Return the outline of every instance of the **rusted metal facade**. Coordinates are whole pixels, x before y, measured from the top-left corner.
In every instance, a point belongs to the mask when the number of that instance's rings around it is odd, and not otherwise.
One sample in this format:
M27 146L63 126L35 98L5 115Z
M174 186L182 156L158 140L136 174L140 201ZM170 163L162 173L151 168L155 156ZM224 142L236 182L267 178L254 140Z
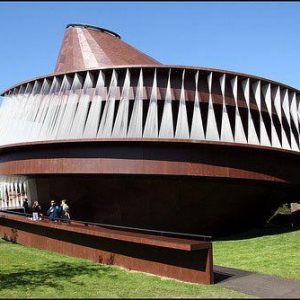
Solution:
M29 199L37 198L47 206L51 198L58 200L67 198L76 218L100 222L162 230L170 230L203 234L221 235L263 224L282 203L293 201L299 194L299 128L300 92L293 88L264 78L222 70L195 67L163 65L131 46L121 41L117 34L85 25L69 25L66 30L54 73L18 84L3 92L4 100L0 113L0 133L0 173L5 180L19 176L28 180ZM13 115L13 122L8 116Z

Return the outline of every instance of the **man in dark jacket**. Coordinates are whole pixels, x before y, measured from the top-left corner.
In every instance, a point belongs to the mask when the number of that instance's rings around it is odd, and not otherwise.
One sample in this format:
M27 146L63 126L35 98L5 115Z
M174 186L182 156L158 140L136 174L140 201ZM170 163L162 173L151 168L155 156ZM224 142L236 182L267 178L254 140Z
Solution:
M53 200L51 200L51 204L50 208L47 211L47 215L49 216L50 220L55 221L56 221L56 220L60 215L60 207L56 205L55 201Z
M23 206L22 204L24 211L24 212L26 216L27 218L27 216L30 212L29 207L28 200L26 197L23 202Z

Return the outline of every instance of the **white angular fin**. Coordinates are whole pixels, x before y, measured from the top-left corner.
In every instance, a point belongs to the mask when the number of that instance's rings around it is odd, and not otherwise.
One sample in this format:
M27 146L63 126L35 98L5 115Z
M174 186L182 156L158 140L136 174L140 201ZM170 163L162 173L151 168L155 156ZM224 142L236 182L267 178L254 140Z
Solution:
M120 99L120 101L116 118L112 134L113 139L114 138L122 138L126 137L127 133L128 125L129 103L130 80L130 73L129 69L127 69L124 83Z
M155 69L153 82L150 100L147 116L145 126L143 137L146 138L157 138L158 136L158 117L157 96L157 69Z
M185 71L184 69L182 76L182 82L180 98L178 116L177 121L175 134L175 138L182 139L189 139L189 130L187 113L186 106L185 92L184 85L184 81Z
M161 124L159 134L159 138L173 138L174 136L173 122L172 103L171 93L170 80L171 69L170 68L169 73L166 95L164 105L163 111Z
M238 107L237 98L238 81L238 77L236 76L232 79L231 80L231 84L234 98L235 102L235 124L234 137L234 141L238 143L247 143L247 141L245 131L243 125Z
M219 141L220 140L219 135L217 128L217 124L215 114L213 105L212 100L211 89L212 91L212 72L208 75L207 79L208 83L209 95L208 114L207 120L206 137L207 140L215 141Z
M141 68L135 99L133 109L129 126L128 130L127 137L132 138L141 138L143 132L142 128L143 124L143 73Z
M205 140L205 136L204 132L202 119L201 112L198 95L198 85L199 71L197 71L197 73L195 75L195 92L194 107L192 123L191 130L191 139L204 140Z
M117 86L117 74L115 70L113 70L109 89L108 94L107 101L106 99L104 110L101 119L99 130L97 136L99 138L107 138L111 137L111 134L113 126L113 121L115 106L115 98Z

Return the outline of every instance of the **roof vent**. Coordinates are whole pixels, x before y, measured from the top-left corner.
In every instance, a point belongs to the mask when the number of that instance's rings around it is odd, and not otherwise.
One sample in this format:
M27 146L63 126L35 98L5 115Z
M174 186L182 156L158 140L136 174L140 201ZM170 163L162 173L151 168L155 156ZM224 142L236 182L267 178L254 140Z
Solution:
M66 27L66 28L71 27L79 27L88 28L99 31L106 33L107 33L120 39L121 39L121 36L118 34L112 31L102 28L86 24L68 24Z

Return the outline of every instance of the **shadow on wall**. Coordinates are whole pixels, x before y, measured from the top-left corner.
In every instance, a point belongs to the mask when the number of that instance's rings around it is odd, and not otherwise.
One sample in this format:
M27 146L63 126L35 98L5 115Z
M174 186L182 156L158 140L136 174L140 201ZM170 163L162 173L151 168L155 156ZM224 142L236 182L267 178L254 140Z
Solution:
M3 238L5 240L13 243L17 243L18 235L18 230L16 229L11 229L11 233L9 237L6 233L4 233Z

